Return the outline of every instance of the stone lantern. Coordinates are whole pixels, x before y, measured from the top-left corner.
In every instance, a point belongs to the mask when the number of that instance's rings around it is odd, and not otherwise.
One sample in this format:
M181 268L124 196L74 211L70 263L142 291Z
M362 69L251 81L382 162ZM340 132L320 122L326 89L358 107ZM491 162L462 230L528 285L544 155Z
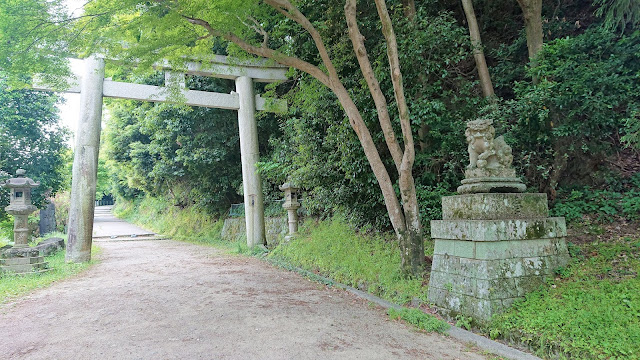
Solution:
M31 189L40 185L40 182L34 182L31 178L25 177L26 171L22 169L16 170L16 178L8 179L2 186L10 190L10 205L5 208L6 212L14 216L14 248L21 248L28 247L28 237L29 232L27 223L28 215L38 209L31 203Z
M296 234L298 230L298 221L297 210L301 205L298 201L297 194L298 188L291 184L292 183L287 182L278 188L285 193L285 200L283 206L288 212L288 217L289 235L285 237L286 241L290 239L292 235Z
M16 177L7 180L0 185L10 190L10 204L5 208L6 212L14 216L14 246L3 252L0 261L0 266L1 270L24 273L46 269L46 264L37 249L30 248L28 244L29 237L28 220L28 215L38 209L31 202L31 189L41 184L25 176L26 171L22 169L16 170Z

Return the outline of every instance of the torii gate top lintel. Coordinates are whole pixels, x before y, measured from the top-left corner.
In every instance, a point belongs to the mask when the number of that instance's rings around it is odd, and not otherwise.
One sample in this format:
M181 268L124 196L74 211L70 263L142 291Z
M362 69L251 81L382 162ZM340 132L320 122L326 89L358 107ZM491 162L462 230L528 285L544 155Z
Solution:
M102 81L101 91L103 97L155 102L177 102L173 92L168 90L169 82L181 89L182 100L186 105L235 110L239 110L240 102L237 94L227 94L186 89L184 74L213 77L236 80L242 77L250 78L254 82L274 82L286 80L287 67L273 63L266 59L260 59L242 60L219 55L209 59L198 61L187 60L184 64L185 69L174 69L167 60L156 63L155 68L165 71L165 87L116 81L103 77L99 80L95 78L91 81ZM255 94L255 110L265 110L282 111L286 110L286 102L275 99L268 100ZM69 93L80 93L84 77L91 75L90 72L96 70L86 69L84 74L75 74L74 78L66 79L70 87L63 91ZM104 72L104 63L106 59L96 56L81 60L88 66L92 69L94 65L87 65L96 61L101 62L100 71ZM59 90L48 84L35 81L32 87L37 90L54 91Z
M216 55L208 59L192 60L187 60L185 63L186 68L173 70L167 61L160 62L155 67L192 75L216 77L235 80L237 77L246 76L251 78L257 82L273 82L287 80L286 72L288 71L288 67L278 64L274 64L273 61L266 59L238 59L220 55Z

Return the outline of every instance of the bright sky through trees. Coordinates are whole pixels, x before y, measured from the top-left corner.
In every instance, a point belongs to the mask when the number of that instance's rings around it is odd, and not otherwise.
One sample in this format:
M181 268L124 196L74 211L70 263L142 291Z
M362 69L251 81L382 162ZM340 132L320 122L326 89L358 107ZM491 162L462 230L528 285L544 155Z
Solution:
M77 123L79 118L80 96L79 94L74 94L66 93L62 94L66 102L57 106L59 110L62 123L64 126L70 129L73 135L68 140L70 146L73 148L75 143L75 135ZM83 0L66 0L65 2L70 12L78 14L80 12L85 1ZM82 72L82 67L81 63L72 61L71 65L73 72L77 74Z

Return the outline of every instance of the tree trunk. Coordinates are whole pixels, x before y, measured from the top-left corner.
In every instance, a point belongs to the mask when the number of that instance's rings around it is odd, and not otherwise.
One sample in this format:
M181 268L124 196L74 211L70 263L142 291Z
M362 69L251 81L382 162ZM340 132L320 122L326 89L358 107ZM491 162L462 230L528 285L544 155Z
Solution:
M543 34L541 13L542 11L542 0L517 0L523 12L525 24L525 29L527 41L527 45L529 58L533 68L536 64L536 56L543 46ZM538 82L538 78L534 75L533 80L534 84Z
M403 12L405 16L406 17L411 21L413 21L417 13L414 0L402 0L403 8Z
M474 57L476 64L483 94L487 99L492 99L494 95L494 90L484 55L480 33L476 17L473 6L472 0L462 0L462 2L469 29L470 36Z
M384 0L375 0L378 12L382 25L382 31L387 43L387 52L390 68L391 78L394 89L394 95L397 105L404 143L404 151L399 173L399 186L404 212L406 234L400 234L399 239L403 253L403 270L415 276L420 276L424 270L424 244L415 184L412 172L415 159L415 148L408 107L404 93L403 79L399 61L399 57L396 37L388 11ZM408 240L410 244L406 244L404 240Z

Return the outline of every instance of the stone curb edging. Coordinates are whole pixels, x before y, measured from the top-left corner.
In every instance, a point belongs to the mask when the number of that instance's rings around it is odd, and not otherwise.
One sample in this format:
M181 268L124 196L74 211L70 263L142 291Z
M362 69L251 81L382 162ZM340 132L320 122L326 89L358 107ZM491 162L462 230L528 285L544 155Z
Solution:
M540 358L479 335L452 325L445 333L447 335L462 342L471 343L486 351L499 356L505 357L512 360L543 360ZM390 302L371 294L362 291L311 272L297 267L286 267L280 262L263 257L267 262L275 266L299 273L312 280L321 280L322 283L340 288L353 294L376 304L386 309L393 308L398 310L404 307Z

